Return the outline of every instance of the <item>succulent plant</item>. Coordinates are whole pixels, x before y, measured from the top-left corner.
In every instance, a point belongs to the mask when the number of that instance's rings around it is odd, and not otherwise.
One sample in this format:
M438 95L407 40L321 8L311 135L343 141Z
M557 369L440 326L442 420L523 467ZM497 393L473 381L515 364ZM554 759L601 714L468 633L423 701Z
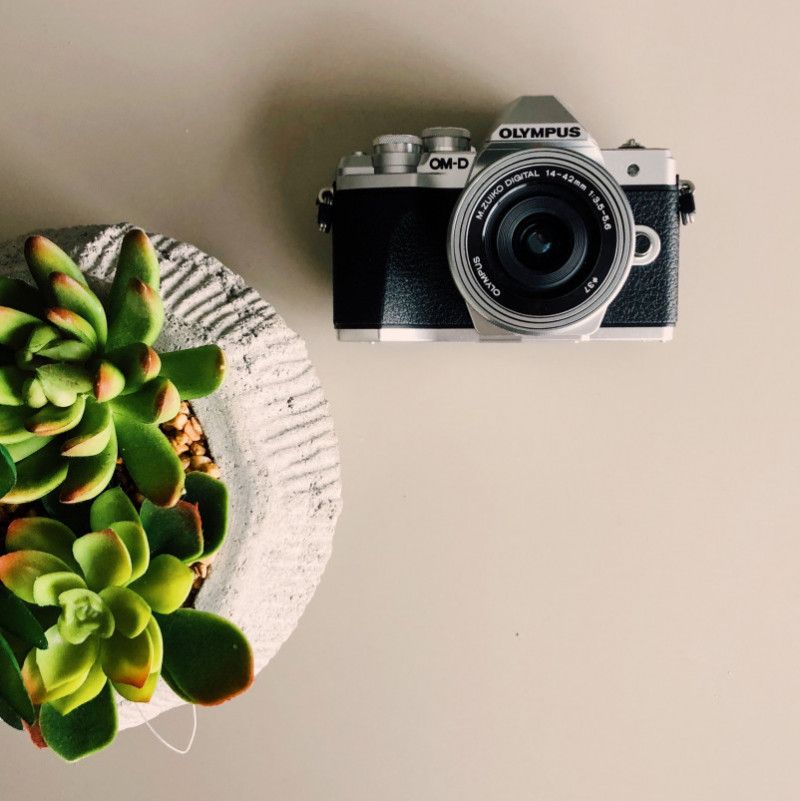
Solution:
M158 425L176 416L181 401L207 396L218 388L226 370L223 353L215 344L160 355L152 348L161 330L165 314L159 294L159 260L146 233L134 228L124 238L109 295L102 303L74 261L54 243L42 236L32 236L25 242L25 258L36 286L9 277L0 277L0 503L25 503L55 493L60 503L73 504L93 499L110 484L119 454L139 491L155 505L175 505L183 490L184 470Z
M227 494L223 484L210 476L190 473L187 477L187 496L170 509L145 501L140 515L120 487L106 490L90 506L92 532L78 537L64 523L44 517L17 518L8 526L5 555L0 556L0 579L16 603L40 608L54 620L44 633L32 627L27 641L33 646L25 656L20 675L32 705L39 708L38 729L44 742L67 760L78 759L109 744L116 732L116 714L112 688L129 701L149 702L161 675L181 698L197 704L217 704L243 691L252 681L252 652L242 632L221 617L189 608L181 608L192 588L196 573L186 564L206 557L222 544L227 528ZM32 723L32 712L21 699L2 694L3 663L0 659L0 694L19 716Z
M20 657L33 647L46 648L47 644L43 628L25 604L0 584L0 720L17 729L23 729L23 721L29 725L33 723L35 714L33 706L25 688L20 670Z

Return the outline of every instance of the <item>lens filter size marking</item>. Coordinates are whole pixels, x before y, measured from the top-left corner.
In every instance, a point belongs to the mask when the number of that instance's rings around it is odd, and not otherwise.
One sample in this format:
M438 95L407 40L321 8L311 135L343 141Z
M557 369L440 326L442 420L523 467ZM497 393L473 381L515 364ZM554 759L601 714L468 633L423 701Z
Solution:
M593 276L590 280L584 287L584 291L586 295L590 294L596 289L599 284L599 279L597 276Z

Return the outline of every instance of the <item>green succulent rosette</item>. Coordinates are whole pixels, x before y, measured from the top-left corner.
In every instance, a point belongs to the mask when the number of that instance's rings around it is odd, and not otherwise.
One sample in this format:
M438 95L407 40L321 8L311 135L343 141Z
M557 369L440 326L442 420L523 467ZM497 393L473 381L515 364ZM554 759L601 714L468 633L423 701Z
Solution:
M104 302L93 292L79 268L66 253L44 236L32 236L25 242L25 258L36 286L14 278L0 277L0 503L26 503L54 493L60 503L73 504L93 499L109 485L120 454L135 484L145 497L159 506L174 506L183 491L184 473L180 461L158 426L177 415L181 400L192 400L213 393L223 380L225 365L223 353L215 344L166 354L152 349L165 319L159 291L160 261L146 233L134 228L124 238L109 295Z
M169 509L145 500L140 515L120 487L104 491L90 506L92 532L79 537L61 521L40 517L19 518L10 523L0 564L0 587L28 617L28 649L20 669L4 671L3 648L0 640L0 698L11 710L14 722L35 723L44 742L67 760L78 759L107 745L116 734L116 710L112 690L133 702L149 702L161 676L182 699L197 704L218 704L242 692L253 680L252 651L243 634L232 624L212 614L182 607L191 591L196 573L187 565L210 556L220 547L227 531L227 493L222 482L200 473L188 475L186 496ZM52 621L45 630L38 624L41 618ZM4 596L0 595L0 621L2 625Z

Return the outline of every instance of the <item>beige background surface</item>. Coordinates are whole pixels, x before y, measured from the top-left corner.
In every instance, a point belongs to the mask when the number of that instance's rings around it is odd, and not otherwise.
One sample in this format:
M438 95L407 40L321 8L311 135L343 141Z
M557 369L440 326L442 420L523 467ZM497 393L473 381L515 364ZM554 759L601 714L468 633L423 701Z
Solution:
M798 112L798 14L792 2L420 2L34 2L0 1L0 235L5 238L34 228L126 219L194 242L243 273L305 337L335 411L343 462L345 505L328 573L296 632L245 699L201 714L197 746L186 759L167 753L144 729L124 734L112 750L77 766L64 766L3 729L0 733L0 797L5 798L382 800L431 799L784 800L800 795L800 545L797 492ZM331 329L327 240L314 231L312 200L340 155L391 129L465 123L481 134L501 104L524 92L560 95L605 146L632 137L673 148L682 173L697 182L701 217L683 239L680 328L672 345L339 345ZM161 720L165 733L179 739L190 724L184 709Z

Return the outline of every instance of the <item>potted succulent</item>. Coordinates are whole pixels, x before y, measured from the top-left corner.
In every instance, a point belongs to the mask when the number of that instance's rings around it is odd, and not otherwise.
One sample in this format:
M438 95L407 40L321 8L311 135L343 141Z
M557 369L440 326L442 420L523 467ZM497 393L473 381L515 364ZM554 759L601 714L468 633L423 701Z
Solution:
M182 700L202 704L217 704L247 689L253 678L253 654L242 632L220 617L191 608L191 602L227 532L228 497L189 401L211 394L221 385L225 369L223 353L215 344L164 354L153 349L165 317L159 293L160 263L149 238L137 228L124 235L111 291L101 300L69 255L41 235L28 238L24 254L35 284L0 276L0 717L14 727L27 726L34 740L72 761L108 745L116 731L115 693L138 704L149 701L161 677Z

